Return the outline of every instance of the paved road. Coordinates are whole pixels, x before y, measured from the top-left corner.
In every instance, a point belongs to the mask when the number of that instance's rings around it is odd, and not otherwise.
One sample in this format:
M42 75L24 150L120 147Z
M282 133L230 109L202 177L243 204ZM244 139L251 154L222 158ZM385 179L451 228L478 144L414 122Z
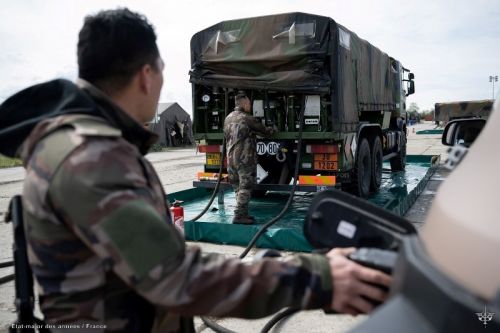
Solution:
M152 162L166 191L170 193L191 187L194 178L197 172L202 170L205 154L196 154L195 149L176 149L168 152L148 154L147 158ZM326 315L321 311L304 311L294 316L284 323L277 332L306 332L310 333L321 332L345 332L365 318L361 316L356 318L342 315ZM2 221L9 201L12 196L22 192L22 181L24 177L24 169L18 168L0 169L0 221ZM435 135L416 135L411 127L408 139L408 154L441 154L444 158L446 150L440 143L440 137ZM425 190L419 202L408 213L411 220L421 223L424 219L436 189L441 180L445 178L446 174L439 174L429 183L431 187ZM13 293L13 283L0 286L0 331L5 328L14 320ZM237 332L248 333L259 331L269 318L251 321L234 319L224 319L219 322ZM0 222L0 261L11 259L11 249L12 235L11 226ZM237 256L242 252L243 248L235 246L228 246L203 243L197 243L204 251L222 253L228 256ZM419 124L414 127L416 131L433 128L433 124ZM204 327L200 320L196 320L198 331L211 332L211 330ZM0 269L0 276L10 273L10 269Z
M25 175L25 171L23 167L14 167L10 168L6 168L0 169L0 185L2 185L10 182L14 182L21 181L24 179Z

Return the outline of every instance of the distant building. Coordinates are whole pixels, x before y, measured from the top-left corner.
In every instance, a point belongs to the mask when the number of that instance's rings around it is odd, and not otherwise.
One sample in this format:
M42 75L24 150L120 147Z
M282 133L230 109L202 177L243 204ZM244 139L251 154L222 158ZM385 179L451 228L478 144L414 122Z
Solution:
M157 115L154 121L149 124L148 128L160 136L158 143L174 147L194 144L194 140L192 130L192 122L190 116L178 103L174 102L174 103L158 103Z

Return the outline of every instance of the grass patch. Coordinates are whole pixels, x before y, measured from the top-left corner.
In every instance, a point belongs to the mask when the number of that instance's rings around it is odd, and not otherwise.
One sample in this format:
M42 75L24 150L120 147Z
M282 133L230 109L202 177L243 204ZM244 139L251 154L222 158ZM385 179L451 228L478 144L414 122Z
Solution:
M7 168L11 167L22 166L22 161L18 159L9 158L2 155L0 155L0 168Z
M164 144L158 143L156 143L152 145L149 150L148 153L161 152L175 151L176 150L193 148L194 149L197 147L194 145L184 145L173 147L168 147Z
M166 145L160 143L156 143L152 145L149 150L148 153L158 152L162 152L167 151L167 149Z

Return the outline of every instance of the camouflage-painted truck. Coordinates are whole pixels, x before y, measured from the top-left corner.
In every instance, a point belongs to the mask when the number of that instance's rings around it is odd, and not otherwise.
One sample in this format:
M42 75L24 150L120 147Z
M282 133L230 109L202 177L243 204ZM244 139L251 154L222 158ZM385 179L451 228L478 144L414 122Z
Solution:
M257 148L259 158L257 190L290 189L290 182L294 174L300 125L298 120L303 118L301 155L299 166L299 191L318 191L333 186L349 190L364 197L381 185L383 161L390 160L392 170L404 170L406 153L406 127L402 115L406 109L405 97L414 92L414 75L399 62L328 17L301 13L289 13L221 22L197 33L191 38L191 63L190 80L192 84L193 124L195 139L200 141L199 151L206 153L205 173L199 174L200 180L208 180L218 172L222 160L223 124L226 114L234 109L234 96L242 89L252 100L254 116L259 118L266 126L273 126L279 130L271 139L258 139ZM197 181L194 186L213 187L215 182Z
M452 120L458 119L471 118L481 118L485 119L489 117L492 109L494 100L475 100L473 101L463 101L440 103L435 103L435 109L434 120L437 122L441 122L446 123Z

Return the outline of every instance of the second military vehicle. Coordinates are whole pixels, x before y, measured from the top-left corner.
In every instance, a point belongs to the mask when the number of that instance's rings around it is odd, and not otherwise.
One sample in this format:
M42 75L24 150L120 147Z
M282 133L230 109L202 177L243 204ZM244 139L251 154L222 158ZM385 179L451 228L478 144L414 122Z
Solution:
M492 111L493 105L494 100L475 100L473 101L461 101L457 102L435 103L435 109L434 120L437 122L441 122L446 123L452 120L458 119L473 118L478 118L487 119Z
M298 190L309 191L323 190L333 186L349 190L364 198L381 185L383 161L389 160L393 171L404 171L406 151L405 98L414 92L414 75L398 61L378 49L329 17L300 13L289 13L220 22L195 34L191 41L191 72L193 112L195 139L202 141L199 150L206 153L205 173L200 174L200 179L208 179L217 173L222 162L223 124L225 117L234 107L234 96L242 89L252 99L253 115L261 120L264 125L276 127L277 132L271 139L258 139L257 148L259 159L257 189L288 189L293 175L297 171L299 183ZM194 182L196 186L213 187L213 182ZM299 170L294 169L299 155Z

